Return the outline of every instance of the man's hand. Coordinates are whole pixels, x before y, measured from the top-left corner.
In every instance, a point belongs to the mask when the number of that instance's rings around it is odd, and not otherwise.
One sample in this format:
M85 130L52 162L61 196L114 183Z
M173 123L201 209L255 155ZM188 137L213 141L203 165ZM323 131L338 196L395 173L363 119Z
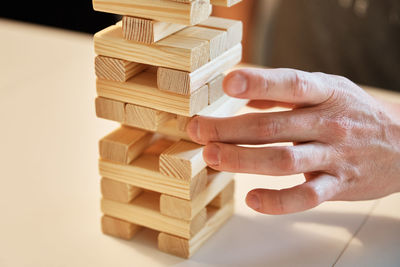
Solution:
M276 175L305 174L306 182L292 188L280 190L256 189L249 192L246 201L249 206L259 212L269 214L283 214L297 212L309 209L329 200L362 200L378 198L400 191L400 124L376 101L359 87L345 78L321 73L310 73L288 69L245 69L232 72L224 79L224 90L230 96L253 100L254 106L268 106L279 105L293 108L289 111L270 113L256 113L227 118L196 117L188 124L187 131L194 141L205 145L203 156L208 165L217 170L234 172ZM238 144L268 144L277 142L293 142L294 146L259 147L253 148L238 146Z

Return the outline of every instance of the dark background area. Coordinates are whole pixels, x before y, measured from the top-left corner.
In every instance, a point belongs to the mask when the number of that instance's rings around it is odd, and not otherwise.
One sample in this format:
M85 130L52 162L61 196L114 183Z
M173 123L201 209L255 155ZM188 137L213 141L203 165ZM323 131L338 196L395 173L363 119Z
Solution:
M118 21L118 16L106 13L93 11L91 0L72 1L68 0L65 1L8 1L5 6L4 2L0 9L0 17L18 20L62 28L94 34L96 32Z

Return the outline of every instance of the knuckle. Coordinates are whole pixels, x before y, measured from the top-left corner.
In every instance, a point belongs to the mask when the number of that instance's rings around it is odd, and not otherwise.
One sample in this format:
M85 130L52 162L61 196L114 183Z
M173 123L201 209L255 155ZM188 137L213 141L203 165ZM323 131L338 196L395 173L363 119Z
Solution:
M293 71L293 76L291 82L291 88L292 94L294 99L300 98L300 99L304 97L308 94L309 88L309 82L304 74L298 71Z
M346 138L349 134L351 127L349 121L344 118L336 118L332 119L329 119L325 122L327 131L331 134L330 135L336 138L340 138L342 139Z
M218 123L211 121L203 121L202 124L206 127L201 127L201 139L204 141L219 141L220 139L220 130L218 124Z
M277 136L281 131L281 123L280 123L275 119L268 117L262 117L258 119L256 133L259 138L272 137Z
M297 170L298 166L298 160L296 156L296 154L293 149L292 149L288 147L280 149L276 164L280 169L289 172L294 172Z

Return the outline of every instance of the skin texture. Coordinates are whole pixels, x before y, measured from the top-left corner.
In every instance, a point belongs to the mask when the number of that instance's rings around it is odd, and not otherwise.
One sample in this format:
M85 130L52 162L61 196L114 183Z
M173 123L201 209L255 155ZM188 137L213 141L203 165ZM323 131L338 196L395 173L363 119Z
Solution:
M205 145L203 156L208 165L216 170L243 173L251 173L277 176L304 173L306 183L284 190L255 189L249 192L246 198L248 206L259 212L267 214L285 214L303 211L314 207L325 201L336 200L365 200L378 198L400 191L400 124L394 113L387 110L381 104L352 82L345 78L321 73L311 73L289 69L242 69L230 73L224 80L224 90L230 96L239 98L250 99L249 105L258 108L266 108L281 106L291 109L287 111L270 113L253 113L227 118L194 117L186 128L193 141ZM276 143L277 142L292 142L294 146L256 147L244 147L239 145L248 144L255 145Z

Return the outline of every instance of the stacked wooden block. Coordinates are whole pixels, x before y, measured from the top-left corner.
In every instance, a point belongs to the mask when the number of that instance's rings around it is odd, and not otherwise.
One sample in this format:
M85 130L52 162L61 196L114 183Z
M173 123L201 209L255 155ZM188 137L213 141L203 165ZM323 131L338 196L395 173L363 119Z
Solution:
M186 123L196 114L211 116L230 116L244 104L241 100L230 98L223 94L222 85L224 73L241 61L241 51L242 25L239 21L210 17L212 4L228 6L240 1L233 0L201 0L92 0L95 10L123 15L122 21L97 33L94 38L96 56L95 65L97 94L96 103L96 113L98 117L119 122L122 126L99 141L100 158L99 163L102 196L101 207L103 213L102 230L106 234L130 240L141 226L159 231L158 246L161 251L183 257L189 257L233 214L233 198L234 182L232 174L214 171L208 168L202 158L202 146L191 142L185 131Z

